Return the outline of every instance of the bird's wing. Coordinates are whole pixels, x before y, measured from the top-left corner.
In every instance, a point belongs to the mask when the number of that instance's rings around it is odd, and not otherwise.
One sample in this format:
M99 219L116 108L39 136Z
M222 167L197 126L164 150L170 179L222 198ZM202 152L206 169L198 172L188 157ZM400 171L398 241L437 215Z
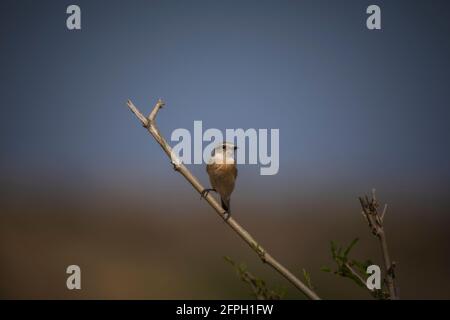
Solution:
M214 188L216 187L216 185L214 177L215 164L211 163L213 164L207 164L206 169L207 172L209 176L210 183L213 189Z
M235 164L232 168L233 175L236 180L238 173L237 167Z

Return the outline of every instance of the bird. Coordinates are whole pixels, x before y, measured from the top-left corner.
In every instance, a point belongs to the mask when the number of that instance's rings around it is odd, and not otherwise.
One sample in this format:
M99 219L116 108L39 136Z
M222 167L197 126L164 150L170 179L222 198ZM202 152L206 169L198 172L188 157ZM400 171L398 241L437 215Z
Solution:
M237 148L234 144L227 142L223 142L214 148L211 157L207 163L206 168L212 188L203 190L201 194L205 198L211 190L220 194L222 207L225 211L225 221L231 216L230 201L231 195L234 189L238 172L235 159L235 155Z

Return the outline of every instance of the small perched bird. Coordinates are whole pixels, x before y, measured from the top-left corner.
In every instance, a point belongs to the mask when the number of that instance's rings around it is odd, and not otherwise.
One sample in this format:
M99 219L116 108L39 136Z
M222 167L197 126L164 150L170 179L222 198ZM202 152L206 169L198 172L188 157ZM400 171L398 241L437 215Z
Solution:
M220 193L222 207L227 213L226 220L230 215L230 201L231 193L233 192L237 175L237 168L235 160L235 154L237 147L231 143L224 142L216 147L215 148L209 161L206 168L212 188L203 190L202 197L205 197L210 191L214 191Z

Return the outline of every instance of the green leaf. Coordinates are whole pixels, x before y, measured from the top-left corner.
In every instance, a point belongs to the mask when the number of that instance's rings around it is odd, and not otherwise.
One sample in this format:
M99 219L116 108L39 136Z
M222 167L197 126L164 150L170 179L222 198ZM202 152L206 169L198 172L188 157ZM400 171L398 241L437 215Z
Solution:
M226 261L234 266L235 266L235 262L234 261L231 257L227 256L222 257L226 260L224 261Z
M325 266L320 269L320 270L324 272L328 272L328 273L332 271L331 268L330 268L326 266Z
M241 263L238 268L239 268L240 273L241 272L245 272L247 269L246 265L245 263Z
M332 254L333 259L335 259L336 255L336 249L337 247L335 242L333 241L331 241L330 244L330 246Z
M238 264L229 257L225 255L224 259L233 266L237 273L240 279L244 282L251 288L252 294L256 299L273 300L280 300L284 295L284 293L268 288L266 282L262 279L256 277L247 270L247 266L243 263Z
M356 244L359 240L358 238L355 238L350 244L347 248L344 253L344 256L347 257L347 256L350 252L352 249Z
M303 271L303 275L307 284L310 289L314 289L313 288L310 275L306 270L306 269L303 268L302 271Z
M342 251L344 249L341 247L339 247L337 255L338 258L341 259L345 256L342 255Z

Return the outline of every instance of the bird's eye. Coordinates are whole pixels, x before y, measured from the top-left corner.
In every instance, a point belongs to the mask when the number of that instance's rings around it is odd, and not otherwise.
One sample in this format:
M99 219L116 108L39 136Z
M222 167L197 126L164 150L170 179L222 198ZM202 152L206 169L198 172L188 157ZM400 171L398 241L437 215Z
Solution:
M226 150L226 146L224 144L223 146L223 150Z
M237 150L237 146L234 146L234 150Z

